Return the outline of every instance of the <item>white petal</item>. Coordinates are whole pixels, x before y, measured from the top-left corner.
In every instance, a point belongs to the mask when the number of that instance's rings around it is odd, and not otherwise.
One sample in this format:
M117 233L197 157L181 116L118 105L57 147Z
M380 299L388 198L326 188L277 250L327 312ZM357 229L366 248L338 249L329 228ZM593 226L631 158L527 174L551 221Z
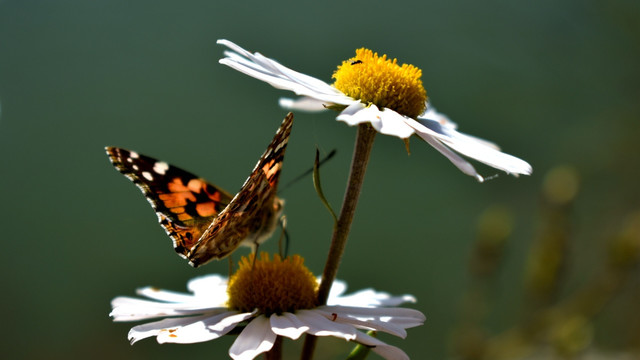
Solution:
M294 340L298 339L302 334L309 330L309 326L305 324L293 314L288 312L286 312L281 315L271 315L270 318L271 328L274 333L281 336L285 336Z
M166 302L180 303L189 302L194 300L194 296L191 294L180 293L176 292L159 289L155 287L144 287L136 290L136 294L143 296L156 300Z
M484 180L482 176L478 174L473 165L456 154L451 150L444 145L436 138L428 134L422 133L419 131L415 131L419 136L443 155L448 159L460 170L464 173L471 176L475 177L479 182L483 182Z
M158 343L179 343L183 344L203 342L212 340L220 337L226 334L236 326L237 322L228 325L224 327L218 325L220 322L237 313L235 312L228 312L213 316L199 317L200 320L187 325L172 328L168 327L160 331L157 336ZM219 330L213 330L217 328Z
M452 121L444 114L437 112L430 102L427 102L426 106L426 110L423 114L418 117L420 118L431 119L435 120L439 122L444 126L451 127L449 128L456 129L458 125Z
M480 141L476 138L459 133L452 128L443 126L438 122L432 119L426 119L418 118L418 121L407 119L407 125L412 126L418 135L448 158L462 171L467 174L476 177L481 183L483 179L470 164L444 147L445 145L462 154L472 158L513 175L524 174L529 175L532 171L531 165L522 160L499 151L494 148L493 144L485 141Z
M382 124L381 128L378 131L382 134L395 136L404 139L409 138L414 132L413 128L407 125L405 121L405 117L394 111L390 109L385 108L382 112L381 120Z
M260 354L270 350L272 348L277 336L271 329L269 320L265 315L260 315L251 321L245 328L234 342L229 351L229 355L236 360L248 360L253 359Z
M112 300L112 305L113 309L110 315L114 321L131 321L170 316L179 316L209 313L219 313L227 310L226 308L208 307L207 305L201 306L196 303L163 303L126 297L118 297Z
M227 40L218 40L217 43L226 46L233 51L224 52L226 57L220 60L220 63L231 67L238 71L268 83L276 88L288 90L292 91L299 95L311 97L329 103L347 105L354 101L330 85L320 80L304 74L292 70L258 53L253 54L243 49L237 45Z
M330 289L330 290L327 303L330 304L334 303L346 290L347 286L346 282L337 279L335 280L334 280ZM319 276L318 281L318 283L321 283L321 279Z
M336 119L344 122L351 126L367 122L371 123L374 128L382 134L396 136L402 138L407 138L414 133L413 128L407 125L404 117L396 112L385 108L381 111L376 105L372 104L366 105L359 102L354 102L342 111Z
M418 121L425 120L429 119L434 120L440 124L444 128L455 130L457 129L457 124L452 121L445 115L436 111L434 107L429 103L427 103L427 108L426 112L418 117ZM458 133L459 135L467 137L471 141L476 141L481 143L486 146L493 148L496 150L500 150L499 146L492 142L473 136L465 134Z
M224 294L225 303L227 299L227 285L228 283L227 278L216 274L212 274L195 278L189 281L187 285L188 290L193 293L197 297L208 297L220 298L220 294Z
M424 321L425 319L424 315L419 311L411 308L391 307L381 307L367 308L348 306L328 306L323 306L317 308L319 309L335 309L341 312L344 312L355 315L386 317L393 317L397 316L402 317L412 317Z
M310 97L301 97L297 99L285 98L279 98L279 104L282 108L290 110L294 110L312 112L317 112L327 110L326 103Z
M298 310L295 315L299 318L298 319L309 327L308 333L317 336L332 336L344 339L348 341L355 339L357 330L353 326L337 323L329 320L320 312L312 310Z
M136 326L130 329L128 336L129 339L132 344L138 341L149 337L156 336L162 331L168 329L174 329L200 321L208 317L207 315L203 316L179 318L171 318Z
M358 332L356 341L361 344L365 345L371 348L371 350L384 358L388 360L409 360L408 355L398 348L394 346L385 343L364 333Z
M325 315L332 316L331 319L338 323L348 324L358 329L362 329L368 331L372 330L381 332L385 332L398 337L403 338L407 337L407 332L403 327L387 322L382 321L374 318L369 318L361 319L349 316L346 314L335 313L328 313Z
M350 105L341 112L336 119L345 122L350 126L354 126L363 123L370 123L378 132L382 126L382 112L373 104L367 106L359 102L355 102Z
M415 297L407 294L399 296L391 296L390 294L383 292L377 292L372 289L365 289L358 292L337 298L327 302L328 305L334 305L357 306L363 307L396 306L408 302L415 303L416 301Z
M222 331L228 327L233 326L254 316L257 314L257 310L252 311L254 312L248 313L238 313L234 311L235 315L231 315L221 319L218 323L209 325L209 329L216 331Z
M415 127L418 132L425 132L426 128L429 133L435 133L440 141L454 150L464 155L511 174L522 174L529 175L533 172L531 166L526 162L513 156L498 151L492 144L474 137L459 133L454 129L449 127L443 126L437 121L430 119L423 119L419 118L418 121L421 126L420 131Z
M326 317L334 321L349 324L362 329L382 331L404 338L407 335L405 329L421 325L424 323L425 317L422 313L414 309L400 308L367 308L336 306L323 306L316 309Z

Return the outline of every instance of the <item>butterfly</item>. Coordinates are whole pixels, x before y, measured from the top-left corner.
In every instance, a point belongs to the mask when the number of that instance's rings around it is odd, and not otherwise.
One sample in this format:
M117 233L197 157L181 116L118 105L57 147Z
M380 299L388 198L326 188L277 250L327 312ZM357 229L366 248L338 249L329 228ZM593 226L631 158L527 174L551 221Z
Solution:
M280 126L271 142L248 178L235 196L191 173L169 164L133 151L115 147L106 147L107 154L114 167L133 182L144 194L156 213L160 224L172 240L176 252L189 261L190 266L197 267L216 259L222 259L231 253L241 245L252 246L255 250L259 244L267 240L276 229L283 210L284 200L277 197L276 192L283 160L293 121L293 115L289 113Z

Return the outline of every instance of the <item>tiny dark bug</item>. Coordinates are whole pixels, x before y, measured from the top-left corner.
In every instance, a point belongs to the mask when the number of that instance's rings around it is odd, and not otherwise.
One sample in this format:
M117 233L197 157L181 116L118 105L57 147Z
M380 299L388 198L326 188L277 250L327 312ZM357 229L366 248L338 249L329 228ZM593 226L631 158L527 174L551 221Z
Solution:
M364 63L360 60L354 60L356 61L352 61L351 64L352 65L354 65Z

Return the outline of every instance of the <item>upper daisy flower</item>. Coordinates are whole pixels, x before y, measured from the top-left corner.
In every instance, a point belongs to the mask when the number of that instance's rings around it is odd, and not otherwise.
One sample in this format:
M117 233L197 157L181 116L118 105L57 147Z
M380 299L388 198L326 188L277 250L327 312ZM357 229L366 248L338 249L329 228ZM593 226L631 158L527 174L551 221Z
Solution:
M473 176L480 181L484 181L471 164L459 156L454 151L516 176L520 174L530 175L533 169L527 162L510 155L501 152L496 145L487 141L457 132L456 125L429 105L421 79L421 70L411 65L398 65L397 60L392 60L364 48L356 50L356 56L343 62L333 74L334 84L330 85L320 80L290 69L258 53L251 53L226 39L217 42L229 48L220 62L250 76L266 82L279 89L291 90L302 97L297 99L280 99L280 105L289 109L312 111L320 111L328 108L340 111L337 119L351 125L369 123L380 133L406 139L415 133L445 156L464 173Z
M304 333L320 336L333 336L363 344L386 359L410 359L403 351L366 334L358 329L386 332L403 338L407 335L405 329L421 325L426 317L416 309L381 307L398 305L405 302L416 302L412 295L394 296L370 290L364 290L348 296L342 296L345 289L344 283L334 282L327 306L315 306L317 280L303 264L303 258L296 256L282 260L277 255L271 261L265 253L254 262L252 257L243 257L238 270L228 281L223 276L211 275L190 280L187 287L193 294L184 294L161 290L150 287L139 289L138 294L153 300L119 297L112 301L113 310L110 315L116 321L133 321L160 318L166 319L132 327L128 335L132 343L154 335L159 343L193 343L207 341L221 337L242 324L244 328L229 350L229 355L234 359L252 359L272 348L278 335L297 339Z

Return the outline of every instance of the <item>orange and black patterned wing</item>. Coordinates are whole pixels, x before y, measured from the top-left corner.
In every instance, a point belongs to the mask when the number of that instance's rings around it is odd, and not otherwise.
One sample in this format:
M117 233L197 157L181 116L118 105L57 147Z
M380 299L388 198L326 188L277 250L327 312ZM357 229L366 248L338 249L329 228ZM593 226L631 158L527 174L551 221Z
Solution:
M132 181L141 190L156 212L160 223L172 240L177 253L186 258L198 241L203 233L211 224L214 219L231 201L231 196L225 191L186 171L153 158L131 151L115 147L106 147L106 152L115 168Z
M203 234L201 239L187 256L192 266L196 267L215 259L221 259L233 252L240 245L256 246L270 237L277 227L278 220L283 209L283 201L276 196L277 188L283 161L293 121L293 116L290 112L283 121L276 134L241 189Z

